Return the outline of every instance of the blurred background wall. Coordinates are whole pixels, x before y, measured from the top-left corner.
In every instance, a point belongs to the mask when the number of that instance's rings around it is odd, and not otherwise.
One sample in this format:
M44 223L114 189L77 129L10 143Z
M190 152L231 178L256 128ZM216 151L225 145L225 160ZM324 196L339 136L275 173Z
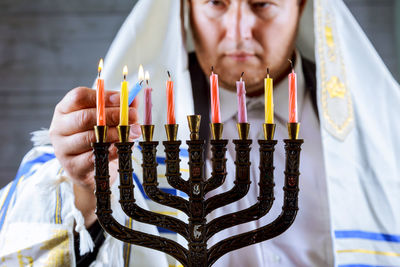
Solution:
M21 159L31 147L30 132L42 128L49 128L54 107L68 90L80 85L91 86L96 74L96 68L99 57L104 56L110 44L123 21L137 0L88 0L74 1L52 0L0 0L0 128L0 139L2 143L0 151L0 188L14 178ZM400 1L392 0L344 0L355 16L394 76L399 82L400 52Z

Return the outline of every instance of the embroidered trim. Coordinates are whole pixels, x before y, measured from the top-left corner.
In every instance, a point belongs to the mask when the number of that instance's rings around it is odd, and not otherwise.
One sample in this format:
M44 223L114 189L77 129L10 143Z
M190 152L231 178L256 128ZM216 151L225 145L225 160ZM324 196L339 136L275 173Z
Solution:
M336 137L343 140L347 134L351 129L354 118L353 106L350 92L346 76L346 71L340 47L339 37L336 33L336 27L334 17L331 17L328 12L323 19L321 0L317 0L317 5L316 9L317 15L318 51L320 66L321 85L322 89L321 94L321 99L323 115L326 122L327 130ZM330 62L330 63L337 67L339 73L335 74L331 73L329 75L326 65L326 56ZM334 110L332 113L332 106L338 106L342 101L346 101L346 110ZM343 111L347 113L343 119L339 117L335 118L336 114L338 116L343 115Z

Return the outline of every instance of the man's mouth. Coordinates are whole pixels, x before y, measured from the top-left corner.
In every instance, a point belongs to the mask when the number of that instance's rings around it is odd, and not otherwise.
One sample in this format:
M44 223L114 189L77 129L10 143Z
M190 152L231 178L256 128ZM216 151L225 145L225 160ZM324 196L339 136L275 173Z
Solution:
M235 52L231 52L224 54L228 57L234 60L239 61L244 61L248 60L256 55L253 53L238 51Z

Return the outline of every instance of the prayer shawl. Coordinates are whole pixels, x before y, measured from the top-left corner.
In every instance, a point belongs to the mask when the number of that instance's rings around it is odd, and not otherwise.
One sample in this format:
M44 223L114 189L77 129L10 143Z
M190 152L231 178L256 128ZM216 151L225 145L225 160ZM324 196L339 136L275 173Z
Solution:
M317 102L330 209L331 232L336 266L400 266L400 166L397 161L400 157L400 124L394 122L400 111L400 89L342 0L310 0L302 19L298 39L298 49L305 56L314 60L316 64L317 90ZM53 265L75 265L72 245L73 226L80 235L81 254L88 251L94 246L83 224L81 213L75 208L71 182L63 173L61 167L55 158L51 146L36 146L26 155L14 181L0 191L0 262L10 265L22 264ZM156 126L155 140L166 140L162 125L166 123L165 86L167 68L171 72L175 85L176 120L179 125L178 139L185 140L189 138L186 116L194 113L194 108L190 77L188 70L188 53L193 50L190 36L187 7L177 0L140 0L129 15L111 46L105 59L104 74L106 90L119 89L122 68L125 64L133 68L141 64L150 72L153 91L153 121ZM93 266L167 266L166 257L160 252L124 244L108 236ZM175 211L158 206L147 200L141 188L140 146L135 145L133 162L136 200L143 207L179 216ZM156 233L155 227L132 222L124 216L117 201L119 195L116 182L113 186L113 214L120 222L139 230ZM187 151L183 141L181 152L181 173L187 177ZM158 148L159 175L165 174L163 148ZM169 187L161 176L159 185L170 193L182 194ZM129 74L128 79L132 85L137 81L136 74ZM36 136L42 145L45 138Z

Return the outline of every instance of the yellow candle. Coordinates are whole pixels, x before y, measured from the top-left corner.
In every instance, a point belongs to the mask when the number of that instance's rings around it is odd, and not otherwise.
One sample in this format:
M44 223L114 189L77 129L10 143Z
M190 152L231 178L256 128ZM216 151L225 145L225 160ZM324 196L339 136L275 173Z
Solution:
M274 122L274 113L273 94L273 79L269 77L269 69L268 71L267 78L264 79L265 93L265 123L273 124Z
M121 84L120 101L120 125L125 126L127 126L129 121L129 115L128 94L128 82L126 81L126 77L128 73L128 69L127 66L124 66L123 71L124 80Z

